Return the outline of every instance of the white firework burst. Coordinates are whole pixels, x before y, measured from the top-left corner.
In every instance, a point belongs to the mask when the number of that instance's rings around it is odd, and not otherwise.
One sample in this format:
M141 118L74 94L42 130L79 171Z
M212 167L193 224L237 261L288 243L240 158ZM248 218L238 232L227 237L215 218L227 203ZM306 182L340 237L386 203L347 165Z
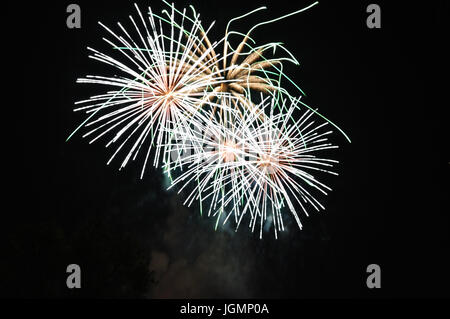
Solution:
M336 174L328 169L338 161L319 157L315 154L321 151L338 147L328 142L327 137L332 131L320 132L328 123L315 126L310 117L315 113L307 109L296 123L291 123L291 117L298 101L280 101L273 97L265 97L255 110L248 111L244 108L232 107L239 103L234 100L222 100L224 104L229 103L228 111L218 120L203 129L208 134L189 137L192 142L191 154L183 158L178 165L172 165L173 169L183 165L187 167L173 182L172 186L180 184L179 193L189 185L195 183L196 187L190 192L185 201L188 206L198 199L200 204L209 203L208 214L217 217L216 227L221 218L225 224L233 215L237 229L246 214L250 216L249 226L253 232L258 221L261 238L264 224L268 218L272 220L275 237L278 231L284 230L283 217L283 208L291 212L299 227L302 228L296 205L308 216L307 204L318 210L325 208L314 196L311 190L314 189L324 194L331 189L314 177L313 173L320 171ZM288 109L287 113L273 114L275 109L280 102L282 109ZM260 117L264 110L271 110L262 122Z
M338 174L329 169L339 161L320 157L320 151L337 148L329 142L327 137L332 131L321 131L330 123L326 122L317 126L311 118L314 113L310 110L306 110L297 122L291 124L289 119L291 114L296 107L291 105L288 109L287 114L271 114L268 120L262 123L256 122L252 135L248 140L248 147L254 155L250 160L251 164L246 166L248 170L246 177L251 180L251 187L245 187L247 201L241 210L240 217L237 224L238 228L245 213L249 210L251 217L249 225L254 232L257 221L259 222L261 238L264 223L271 214L275 238L278 231L284 230L283 216L282 211L285 206L291 213L301 230L302 226L296 206L308 217L308 205L317 210L325 208L316 198L313 191L317 191L325 195L331 189L314 176L320 171L336 175ZM272 100L268 106L272 109L276 101Z
M123 35L118 35L104 25L99 23L114 37L113 41L104 39L116 51L120 52L126 59L122 61L88 47L93 54L89 57L111 66L122 72L125 76L89 76L77 80L78 83L98 84L117 88L104 94L93 96L87 100L75 103L85 105L74 110L83 110L91 114L83 124L87 127L94 127L82 137L96 135L90 140L90 144L108 133L114 133L113 138L106 144L120 143L108 163L131 141L121 168L125 166L131 158L135 159L144 143L149 143L141 175L142 178L152 145L156 143L154 165L158 165L162 145L170 141L170 131L173 125L181 126L188 130L194 128L206 120L200 111L205 102L205 91L212 85L218 85L224 81L208 67L212 61L210 54L216 44L206 46L202 42L206 38L197 36L201 29L201 25L197 15L189 19L191 28L185 27L185 19L177 24L174 8L169 16L170 32L164 32L161 19L155 19L151 9L146 20L139 9L135 4L141 26L130 16L131 21L135 28L135 39L118 23ZM193 54L199 47L203 47L201 55ZM183 18L188 16L183 12ZM205 36L207 32L201 31Z

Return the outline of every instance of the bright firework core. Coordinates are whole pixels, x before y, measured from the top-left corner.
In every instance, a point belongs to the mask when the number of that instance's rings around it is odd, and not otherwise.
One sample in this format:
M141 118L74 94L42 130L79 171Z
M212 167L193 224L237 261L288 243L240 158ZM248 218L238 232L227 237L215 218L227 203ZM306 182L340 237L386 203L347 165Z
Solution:
M221 154L221 157L224 162L232 162L236 160L239 153L239 150L237 144L233 141L229 140L225 140L225 142L221 144L220 143L219 154Z
M268 174L272 174L275 173L278 165L278 159L270 155L265 154L261 154L258 159L257 166L263 171Z

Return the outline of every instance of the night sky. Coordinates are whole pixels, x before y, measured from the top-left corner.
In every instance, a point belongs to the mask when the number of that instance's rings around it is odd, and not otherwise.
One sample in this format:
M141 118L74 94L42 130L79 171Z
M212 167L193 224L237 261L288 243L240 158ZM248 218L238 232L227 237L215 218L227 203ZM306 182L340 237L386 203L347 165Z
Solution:
M341 147L331 154L341 162L336 166L340 176L324 176L324 181L334 189L323 201L327 210L301 217L305 228L301 231L292 222L276 241L272 232L265 233L263 239L241 226L237 233L230 226L214 230L215 220L199 214L198 207L186 208L182 204L186 194L165 190L166 181L161 170L149 169L143 180L139 180L142 158L119 172L120 160L105 165L113 151L102 142L89 145L78 132L68 143L64 140L86 118L84 113L72 111L74 102L102 92L103 87L75 84L76 79L87 74L102 74L106 66L88 58L87 46L102 49L108 48L100 39L107 33L97 24L98 20L111 27L136 12L131 1L75 1L81 6L82 29L67 29L66 22L68 1L47 1L21 9L24 18L13 29L18 46L15 55L22 61L17 75L23 83L18 90L16 102L7 108L18 108L20 122L15 129L17 168L5 168L13 173L13 208L2 212L7 249L2 258L2 296L17 297L176 298L424 297L449 295L449 234L448 183L449 171L447 111L447 76L443 76L448 63L444 43L448 38L443 29L449 13L447 2L440 1L421 7L377 1L382 11L382 29L370 30L365 25L367 1L345 3L320 1L319 5L304 13L259 29L253 35L260 45L273 40L283 42L300 61L300 66L287 68L288 73L306 93L305 102L317 108L352 137L351 145L336 131L331 140ZM243 32L256 23L300 9L314 1L174 1L178 9L192 3L201 14L204 25L217 21L210 38L220 38L229 19L266 4L270 9L237 22L234 27ZM369 290L366 285L366 266L373 263L380 264L382 272L382 289ZM69 290L66 286L66 266L73 263L80 265L82 272L82 289ZM166 7L159 1L136 1L142 9L148 4L157 12Z

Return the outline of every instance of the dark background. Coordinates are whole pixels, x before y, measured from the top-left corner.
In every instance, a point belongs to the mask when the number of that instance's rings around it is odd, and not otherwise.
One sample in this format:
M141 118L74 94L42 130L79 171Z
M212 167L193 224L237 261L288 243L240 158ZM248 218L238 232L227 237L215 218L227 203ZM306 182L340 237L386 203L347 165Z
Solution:
M46 1L24 6L10 13L14 20L7 31L14 39L11 56L20 58L20 68L15 72L20 84L8 108L17 108L14 148L4 150L17 166L5 167L13 176L7 201L13 204L2 213L7 248L1 259L1 295L8 297L144 297L189 298L408 297L449 297L449 252L448 183L449 162L446 118L448 82L444 27L449 13L448 2L440 1L419 5L378 1L382 14L382 29L368 29L365 23L367 2L324 2L304 13L259 29L253 34L259 44L275 40L284 42L300 61L300 67L290 68L289 73L307 94L305 101L318 109L345 130L352 140L351 145L338 133L332 140L341 146L334 156L341 161L337 169L341 176L326 179L334 190L324 201L327 211L303 217L304 230L300 231L293 225L276 240L268 232L261 241L243 227L236 233L229 229L214 231L214 221L182 206L183 197L164 190L162 172L151 170L143 180L139 180L140 163L133 163L119 173L119 162L105 165L112 152L101 143L90 145L77 134L66 144L65 139L85 118L82 113L72 113L73 102L102 91L75 84L76 79L87 74L101 74L104 66L87 58L86 46L105 48L100 38L107 35L97 23L98 19L110 27L136 13L131 1L75 1L81 6L82 26L79 30L66 28L67 1ZM229 19L266 4L270 9L234 24L236 30L245 31L254 24L304 7L313 1L232 1L193 1L205 25L217 20L212 36L221 36ZM80 264L82 272L82 289L70 290L66 287L66 266L72 263ZM366 266L372 263L380 264L382 271L382 289L371 290L366 287ZM137 2L142 10L148 3L156 12L165 7L158 1ZM177 8L183 8L185 1L176 1Z

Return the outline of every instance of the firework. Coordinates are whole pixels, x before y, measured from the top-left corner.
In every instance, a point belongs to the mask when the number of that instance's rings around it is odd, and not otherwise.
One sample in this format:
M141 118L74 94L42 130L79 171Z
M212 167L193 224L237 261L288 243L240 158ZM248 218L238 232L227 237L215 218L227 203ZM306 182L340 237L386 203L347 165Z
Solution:
M231 105L219 121L208 122L209 127L204 127L205 136L196 135L188 138L193 144L191 153L179 162L179 166L187 166L180 176L174 179L172 186L181 185L179 192L195 182L196 187L190 192L185 201L189 207L194 200L209 204L208 215L217 216L216 227L222 217L225 224L232 215L236 221L236 230L247 213L250 217L248 226L254 231L258 220L261 238L264 224L270 213L275 236L278 231L284 230L282 207L287 206L301 230L302 226L295 205L308 215L307 205L317 210L325 208L312 194L311 189L325 194L330 188L315 178L313 174L319 171L336 174L329 170L337 161L316 156L321 151L338 147L328 142L327 137L332 131L322 131L328 123L317 125L310 119L314 112L306 110L297 122L290 123L291 114L297 107L294 102L287 106L287 99L281 101L267 96L254 110L236 113ZM283 103L282 108L288 110L286 114L273 114L278 103ZM259 118L263 110L271 110L265 121L261 122ZM228 103L237 104L235 100L227 99Z
M200 16L193 7L181 11L163 0L169 8L156 15L150 8L143 14L135 4L138 16L137 21L130 15L131 29L127 31L120 22L117 32L100 23L111 38L103 40L113 49L109 55L89 47L89 57L106 65L120 74L111 76L87 75L76 82L106 87L107 91L76 103L75 111L85 111L89 116L68 138L84 126L89 130L82 137L90 137L90 144L100 139L107 139L106 146L117 145L108 164L121 152L125 154L120 169L143 152L144 156L141 179L152 153L154 167L161 165L172 181L171 187L178 187L179 192L189 190L184 203L189 206L195 201L199 203L201 213L205 206L209 215L217 217L216 226L233 218L237 229L245 216L249 216L249 226L254 232L258 222L260 237L265 223L272 222L275 236L284 229L284 211L289 211L302 229L298 210L308 215L309 207L318 210L324 207L316 198L316 192L325 194L331 189L316 178L314 173L321 172L337 174L329 170L337 161L317 156L321 151L338 147L329 143L327 137L332 131L321 132L329 123L348 138L340 128L302 101L298 95L305 94L283 70L285 62L299 64L290 51L280 43L275 42L258 45L250 34L257 28L302 12L314 6L317 2L295 12L257 24L244 33L231 30L231 24L266 8L262 7L232 19L228 23L223 37L216 41L210 41L209 34L214 22L205 30L200 20ZM286 81L299 91L292 95L283 85ZM318 116L326 121L319 125L314 124L313 116ZM234 48L229 40L237 37L239 44ZM294 115L300 112L301 116L297 121ZM283 52L283 56L276 55L276 51Z
M248 170L245 176L252 181L251 187L245 187L247 201L242 210L236 227L238 227L246 211L250 211L251 217L249 225L254 232L258 220L260 227L260 237L262 237L263 224L271 213L275 238L278 231L284 230L282 208L286 206L291 213L301 230L302 226L296 206L308 217L308 205L317 210L325 208L315 197L313 191L317 191L326 195L330 188L316 178L315 175L318 171L338 175L329 169L338 161L320 157L319 152L338 147L329 143L327 137L332 131L323 131L329 122L317 125L310 119L313 114L310 110L305 111L297 122L289 124L288 119L295 106L291 106L286 114L270 115L269 119L263 123L255 126L251 136L248 140L248 149L251 149L254 156L250 158L250 165L245 166ZM275 103L272 99L271 106Z
M202 45L202 39L194 35L200 31L200 23L197 17L191 19L191 28L186 29L183 24L179 25L175 22L175 14L173 10L170 16L171 28L167 36L160 22L158 26L150 10L147 23L138 7L136 7L143 30L142 32L131 15L131 21L135 28L137 41L118 23L123 35L118 35L104 25L99 24L114 37L114 42L108 39L104 40L123 55L126 63L91 48L87 48L92 52L91 58L114 67L126 75L121 77L89 76L77 80L78 83L98 84L117 88L104 94L75 103L85 105L74 110L76 111L84 110L92 115L83 124L87 127L94 127L82 137L94 136L89 143L91 143L109 133L114 133L107 146L116 143L120 144L108 162L108 165L116 155L128 142L130 146L120 168L125 166L131 158L135 159L144 143L156 145L154 165L158 164L162 144L169 142L170 123L175 123L188 129L199 125L198 122L206 120L199 111L204 103L205 91L211 86L223 83L219 75L208 68L209 55L215 44L212 44L198 55L191 53ZM142 177L151 149L148 145L141 176Z

